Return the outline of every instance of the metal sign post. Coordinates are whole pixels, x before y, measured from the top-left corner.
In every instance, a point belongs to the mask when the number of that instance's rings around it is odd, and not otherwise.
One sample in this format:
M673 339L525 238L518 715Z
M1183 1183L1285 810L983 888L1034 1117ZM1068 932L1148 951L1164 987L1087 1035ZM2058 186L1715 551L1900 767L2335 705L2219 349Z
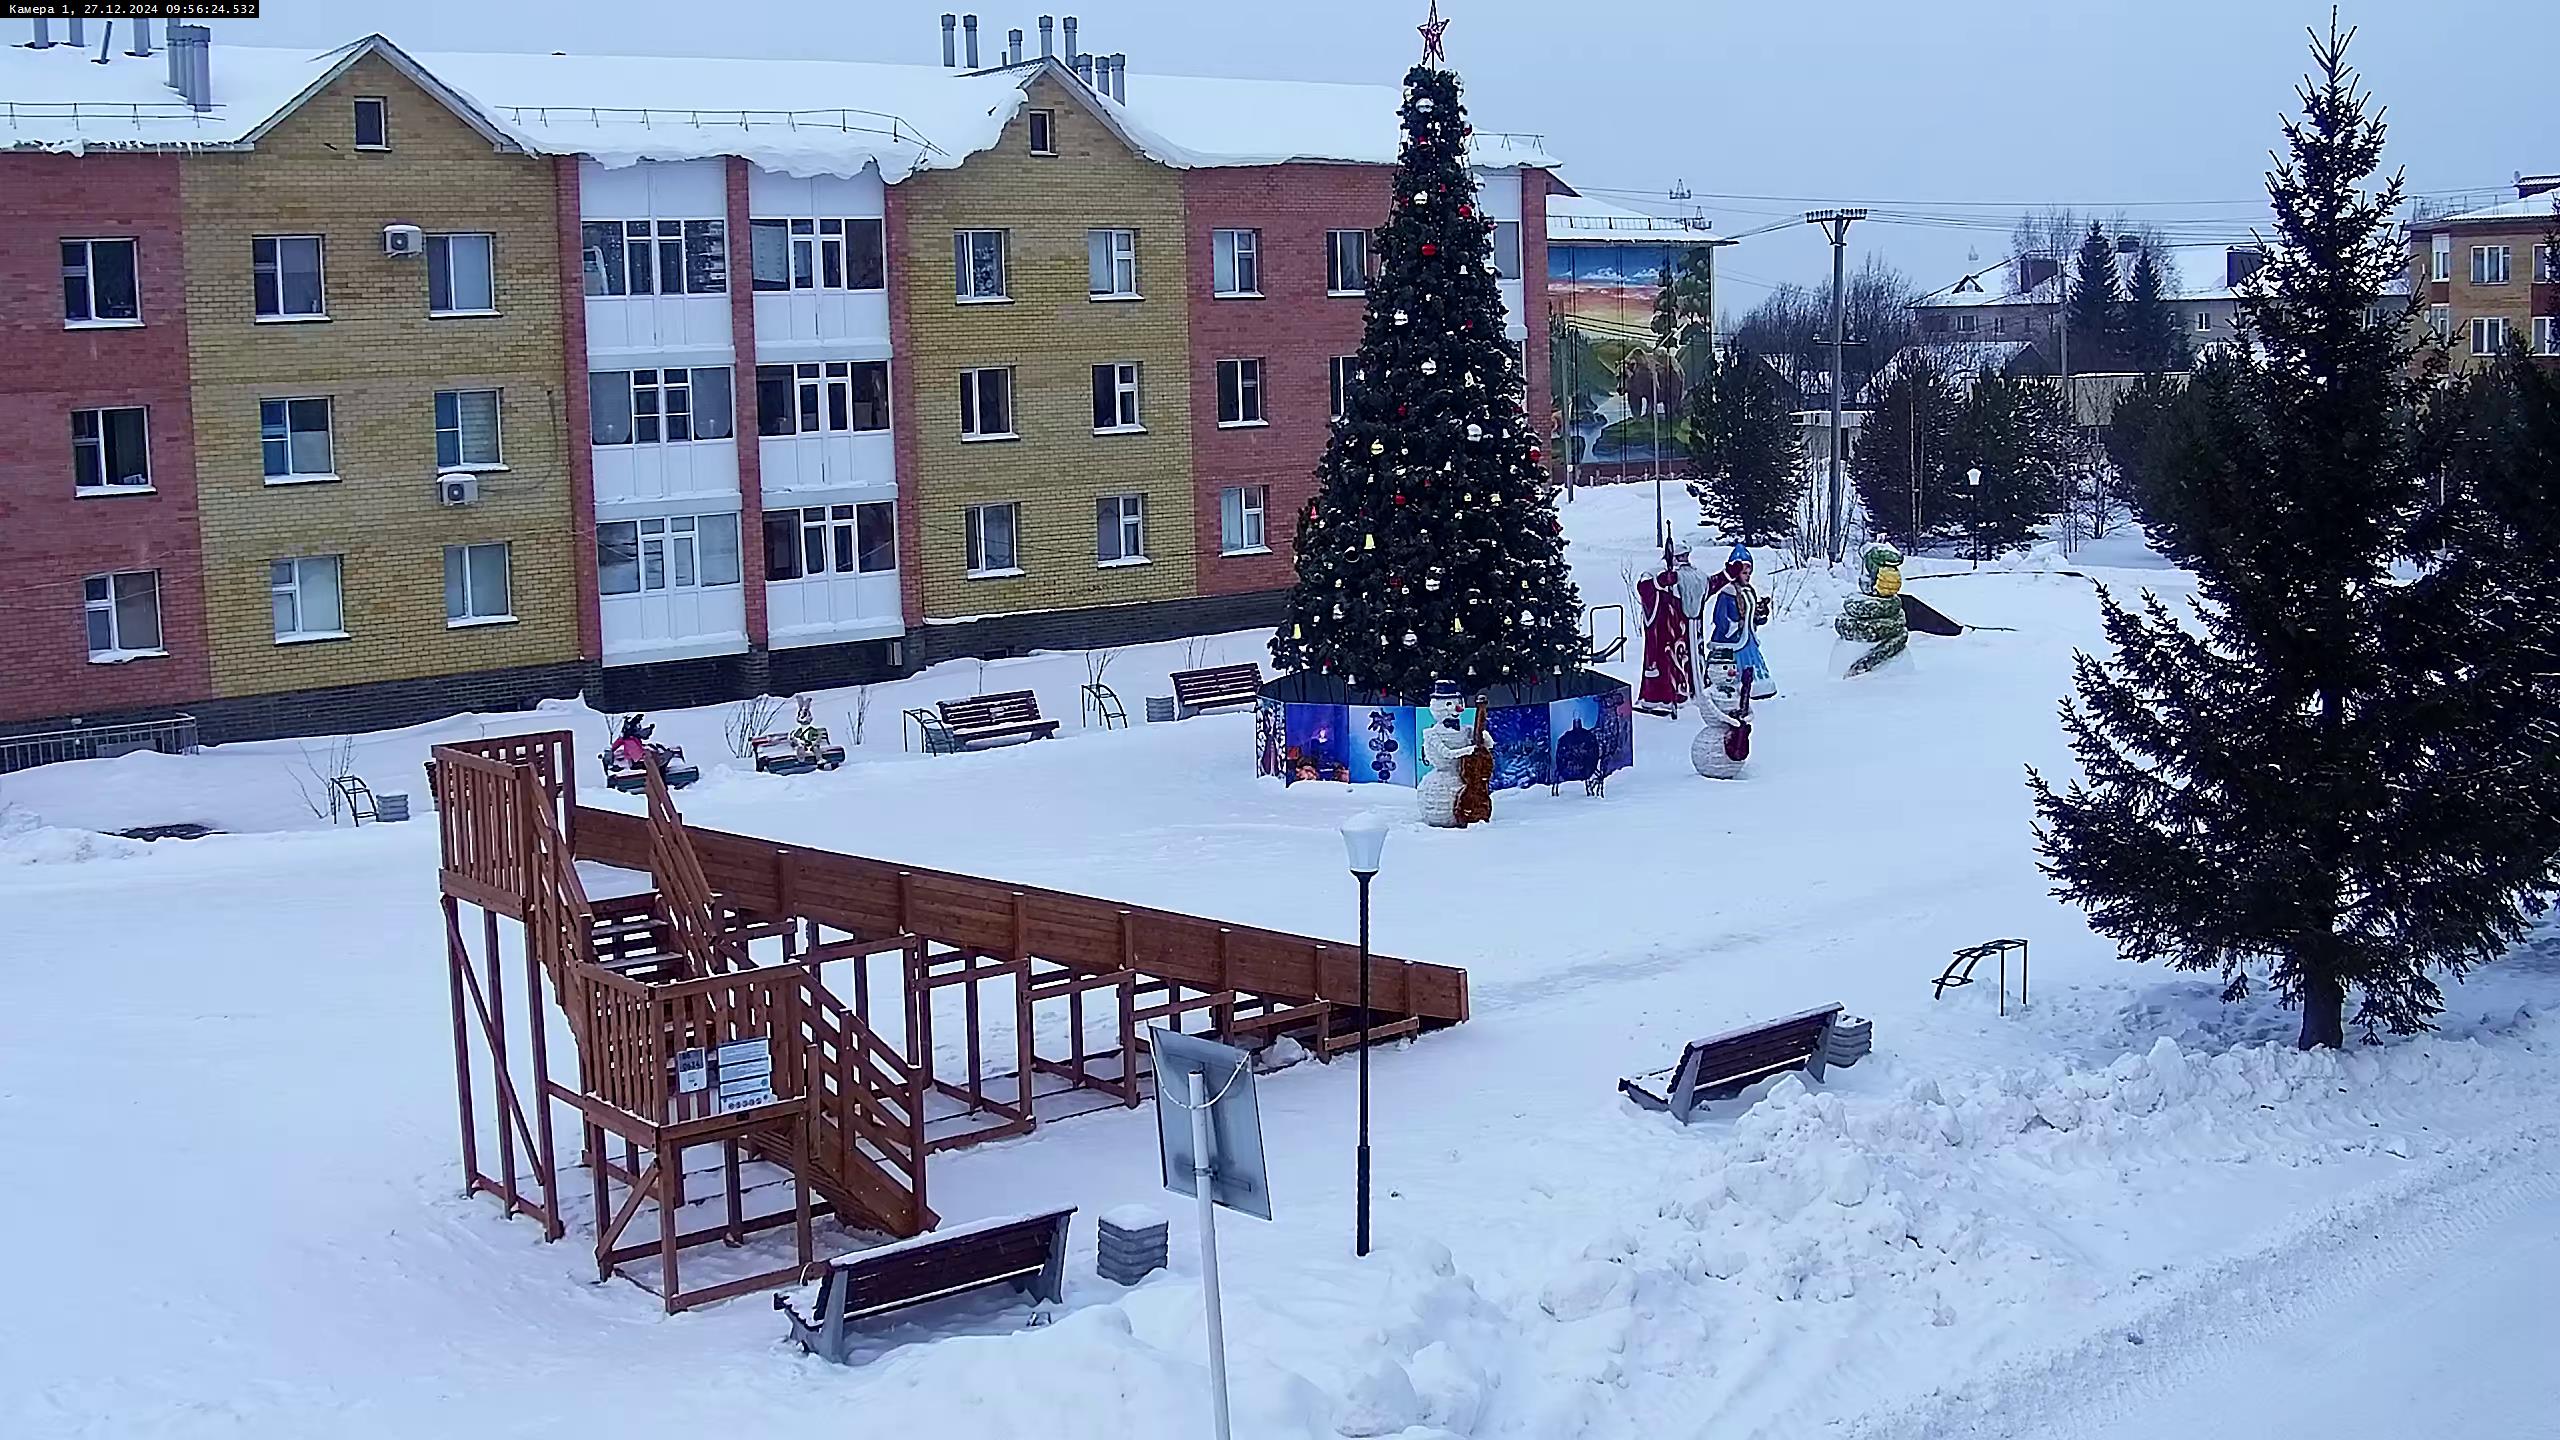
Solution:
M1244 1051L1161 1027L1150 1027L1150 1046L1156 1070L1161 1170L1166 1189L1196 1197L1215 1438L1229 1440L1230 1420L1214 1212L1221 1205L1266 1220L1271 1218L1253 1072Z

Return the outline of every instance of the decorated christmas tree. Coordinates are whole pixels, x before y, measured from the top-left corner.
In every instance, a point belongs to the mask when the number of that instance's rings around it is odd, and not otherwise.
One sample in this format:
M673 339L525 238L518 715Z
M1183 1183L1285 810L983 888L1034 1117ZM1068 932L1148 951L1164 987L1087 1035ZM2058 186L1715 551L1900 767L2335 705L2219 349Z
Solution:
M1336 677L1359 690L1420 703L1443 677L1468 690L1551 681L1578 667L1584 655L1578 597L1564 563L1562 534L1538 441L1524 414L1521 358L1506 338L1491 237L1467 160L1468 127L1456 78L1441 57L1436 3L1422 62L1407 73L1402 111L1403 141L1389 219L1372 237L1382 271L1370 284L1358 375L1318 471L1322 489L1297 517L1295 592L1271 649L1281 669Z

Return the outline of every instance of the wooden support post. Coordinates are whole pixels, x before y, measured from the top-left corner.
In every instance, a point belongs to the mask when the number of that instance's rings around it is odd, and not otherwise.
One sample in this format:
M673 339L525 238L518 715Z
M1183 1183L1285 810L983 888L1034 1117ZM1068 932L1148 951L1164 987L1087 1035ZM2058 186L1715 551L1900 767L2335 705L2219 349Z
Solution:
M534 934L528 924L525 940L526 1001L530 1018L530 1046L533 1069L532 1102L535 1113L536 1128L534 1161L543 1190L545 1209L542 1216L546 1241L558 1241L565 1233L564 1206L560 1198L547 1052L546 1016L543 1007L542 963ZM560 896L551 895L541 908L547 913L560 905Z
M499 1113L498 1140L504 1213L511 1217L520 1205L516 1180L514 1134L504 1100L512 1088L512 1072L506 1051L507 1031L503 992L503 963L500 955L498 917L495 911L483 907L484 939L488 978L487 989L489 1027L494 1072L501 1103Z
M610 1198L609 1163L606 1138L600 1126L590 1118L583 1122L583 1143L591 1158L591 1172L597 1241L598 1284L611 1279L611 1266L608 1255L611 1245L611 1235L609 1230Z
M1133 971L1116 986L1119 1016L1119 1042L1125 1103L1129 1108L1137 1108L1140 1104L1135 1017L1136 975Z
M1034 1042L1030 978L1032 962L1028 952L1028 929L1024 895L1017 891L1011 896L1012 940L1012 980L1015 992L1015 1022L1017 1091L1023 1127L1036 1128Z
M1211 1016L1220 1043L1233 1044L1235 1003L1232 997L1235 989L1230 973L1230 954L1231 928L1221 926L1219 930L1217 961L1217 992L1230 997L1212 1007ZM1175 1016L1176 1028L1180 1028L1180 1016Z
M722 1141L726 1211L724 1243L731 1248L741 1245L744 1239L742 1194L740 1171L740 1147L737 1139L731 1138Z
M678 1311L678 1236L681 1204L679 1183L682 1166L682 1147L668 1145L662 1133L658 1158L659 1250L663 1301L666 1313L673 1314Z
M476 1192L478 1172L476 1127L472 1099L472 1077L464 987L464 969L469 960L459 926L457 899L449 894L441 897L447 925L449 976L462 1161L465 1179L464 1194L466 1199Z
M982 956L975 952L964 952L962 958L964 979L962 983L966 1032L966 1054L968 1070L967 1088L971 1103L971 1113L976 1114L985 1105L981 1020L979 962Z

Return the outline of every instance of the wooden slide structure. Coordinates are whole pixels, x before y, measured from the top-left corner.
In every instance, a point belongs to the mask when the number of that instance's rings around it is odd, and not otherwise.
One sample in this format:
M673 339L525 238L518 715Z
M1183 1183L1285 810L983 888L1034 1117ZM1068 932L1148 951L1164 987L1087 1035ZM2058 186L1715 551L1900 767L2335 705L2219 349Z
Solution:
M574 735L547 732L438 746L427 769L438 813L465 1194L490 1193L558 1239L566 1233L554 1109L573 1117L594 1206L598 1280L656 1256L655 1289L669 1312L795 1281L813 1257L812 1218L830 1211L846 1228L904 1238L933 1228L926 1172L932 1153L1031 1131L1043 1121L1141 1101L1152 1079L1144 1032L1156 1023L1249 1046L1290 1035L1324 1058L1362 1043L1356 947L1132 905L715 831L684 823L659 775L648 773L645 816L581 806L576 799ZM1373 955L1369 1040L1388 1040L1467 1018L1465 971ZM787 1225L795 1230L797 1264L685 1290L678 1279L682 1251ZM546 988L574 1045L574 1080L556 1079L542 993ZM717 1168L687 1172L688 1155L717 1155ZM501 921L515 922L521 945L506 947Z

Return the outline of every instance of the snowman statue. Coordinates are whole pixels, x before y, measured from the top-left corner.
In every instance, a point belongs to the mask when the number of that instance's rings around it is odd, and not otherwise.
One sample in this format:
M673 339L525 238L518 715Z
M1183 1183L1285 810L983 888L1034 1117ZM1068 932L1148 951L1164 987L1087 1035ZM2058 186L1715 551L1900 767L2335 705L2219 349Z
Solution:
M1489 750L1490 740L1470 733L1460 722L1464 699L1456 683L1443 679L1435 684L1429 704L1432 721L1418 736L1423 759L1429 767L1416 785L1421 816L1426 824L1441 828L1457 828L1461 823L1458 813L1462 780L1460 763L1481 747Z

